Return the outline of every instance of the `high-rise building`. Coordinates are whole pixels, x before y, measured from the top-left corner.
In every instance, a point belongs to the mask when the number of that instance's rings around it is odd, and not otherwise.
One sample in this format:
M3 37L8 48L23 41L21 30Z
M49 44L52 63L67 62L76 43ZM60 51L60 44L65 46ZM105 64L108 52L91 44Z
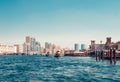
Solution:
M51 54L55 54L59 49L60 51L60 46L57 46L57 45L46 42L45 43L45 53L49 52Z
M45 42L45 49L48 49L49 47L49 43L47 42Z
M40 54L40 43L35 40L36 39L28 36L27 35L26 40L24 44L24 53L28 54L32 54L30 55L35 54Z
M31 40L30 36L26 36L26 43L30 43L31 41Z
M81 44L81 50L85 50L86 49L86 45L85 44Z
M79 51L79 44L76 43L74 46L75 51Z
M41 53L40 50L41 47L39 42L36 42L35 47L36 54L40 54Z
M31 48L31 51L35 51L36 46L36 42L35 38L31 38L30 44Z

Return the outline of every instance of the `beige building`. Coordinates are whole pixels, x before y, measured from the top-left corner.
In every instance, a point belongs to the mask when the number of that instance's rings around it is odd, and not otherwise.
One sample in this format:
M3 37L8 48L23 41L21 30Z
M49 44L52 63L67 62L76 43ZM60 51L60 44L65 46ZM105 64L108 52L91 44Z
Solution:
M57 45L46 42L45 43L45 52L44 50L45 53L49 52L51 54L56 54L56 52L61 50L61 47Z
M9 54L16 53L16 46L12 45L8 45L0 44L0 52L1 56L3 54Z
M42 54L45 53L45 48L41 47L40 50L41 55Z
M95 40L91 40L91 44L90 49L93 51L95 51Z
M16 53L23 53L23 44L16 44L14 45L16 48Z
M35 38L28 36L26 36L25 41L25 43L23 45L23 52L26 54L31 55L36 54L40 54L40 43L38 41L37 42Z

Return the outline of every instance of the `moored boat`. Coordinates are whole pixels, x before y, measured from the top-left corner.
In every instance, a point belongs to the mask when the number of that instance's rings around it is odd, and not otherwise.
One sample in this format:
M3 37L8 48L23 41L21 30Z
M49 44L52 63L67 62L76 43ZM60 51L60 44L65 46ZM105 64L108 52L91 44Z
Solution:
M54 57L60 57L60 51L57 51Z
M64 56L69 56L78 57L76 56L80 57L84 57L88 56L87 53L83 52L71 52L69 53L65 53Z
M46 56L50 56L50 52L47 52Z

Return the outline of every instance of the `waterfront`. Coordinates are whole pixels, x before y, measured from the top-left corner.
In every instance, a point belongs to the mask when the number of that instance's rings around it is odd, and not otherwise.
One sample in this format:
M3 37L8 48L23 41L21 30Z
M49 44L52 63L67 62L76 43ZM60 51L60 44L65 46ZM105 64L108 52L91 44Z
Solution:
M26 82L89 82L110 82L115 82L120 81L120 61L117 61L116 65L111 65L109 61L107 60L96 62L95 58L87 57L63 57L65 56L58 58L51 57L39 56L34 55L32 56L27 56L23 55L17 56L12 56L6 55L8 56L0 56L0 81L13 82L13 81Z

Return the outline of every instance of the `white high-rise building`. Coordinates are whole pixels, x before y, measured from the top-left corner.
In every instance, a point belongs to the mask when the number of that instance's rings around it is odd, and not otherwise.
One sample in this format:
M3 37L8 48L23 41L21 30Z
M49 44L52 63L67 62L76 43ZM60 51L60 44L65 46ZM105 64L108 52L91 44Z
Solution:
M77 43L74 44L74 49L75 51L79 51L79 44Z
M31 55L36 54L40 54L40 43L35 40L36 39L28 36L26 38L26 42L24 44L24 53L27 54Z
M35 50L37 54L38 54L42 53L40 51L40 47L41 47L39 42L36 42L35 46Z

